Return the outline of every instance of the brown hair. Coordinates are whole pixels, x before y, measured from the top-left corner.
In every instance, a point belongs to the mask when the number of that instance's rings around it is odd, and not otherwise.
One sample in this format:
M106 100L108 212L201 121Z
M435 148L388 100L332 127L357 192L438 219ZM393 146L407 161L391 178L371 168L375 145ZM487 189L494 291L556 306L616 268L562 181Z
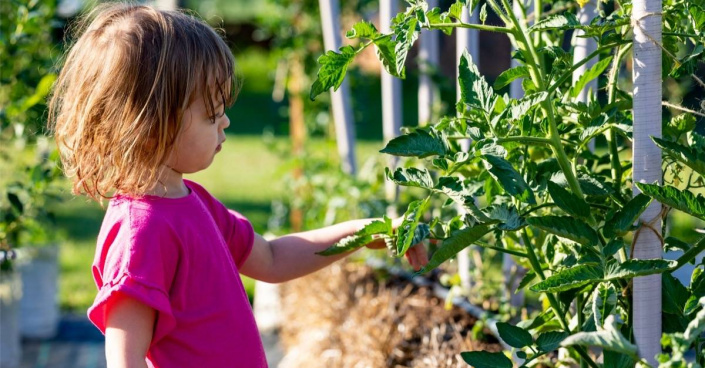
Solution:
M214 113L213 93L228 106L233 103L238 91L239 79L234 76L234 58L223 38L204 22L191 15L176 11L162 11L148 6L119 3L99 5L78 23L75 32L77 39L65 56L65 62L53 90L49 106L49 124L54 133L66 175L73 179L73 193L84 193L97 201L109 197L109 192L116 190L122 193L141 195L151 189L157 182L161 165L165 162L180 131L183 112L199 93L203 96L209 116Z

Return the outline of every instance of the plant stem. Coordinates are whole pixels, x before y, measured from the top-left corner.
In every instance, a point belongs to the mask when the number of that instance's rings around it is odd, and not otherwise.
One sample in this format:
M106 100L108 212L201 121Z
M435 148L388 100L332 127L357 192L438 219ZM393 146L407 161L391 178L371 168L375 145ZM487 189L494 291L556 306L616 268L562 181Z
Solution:
M527 254L519 251L511 250L506 248L495 246L493 246L487 243L480 241L475 241L474 244L476 244L484 248L486 248L491 249L510 254L520 257L524 258L528 258Z
M511 30L506 27L485 25L480 24L458 23L436 23L423 28L433 29L452 28L464 28L475 29L485 31L504 33L511 33Z
M517 136L509 136L511 137L498 138L497 141L499 144L507 142L516 142L528 144L540 144L549 145L553 142L551 140L543 137L539 137Z
M575 64L559 78L557 82L550 86L546 91L550 94L552 93L558 88L567 80L572 77L574 71L576 70L593 58L597 56L602 52L609 49L625 44L632 41L625 41L621 43L615 43L600 47L586 57Z
M541 280L545 280L546 278L530 240L525 230L522 230L521 235L527 250L527 255L534 272L538 275ZM569 334L572 333L565 317L555 296L551 293L545 293L554 312L562 328ZM582 346L574 346L575 351L579 354L588 365L593 368L599 368L599 366L592 360Z

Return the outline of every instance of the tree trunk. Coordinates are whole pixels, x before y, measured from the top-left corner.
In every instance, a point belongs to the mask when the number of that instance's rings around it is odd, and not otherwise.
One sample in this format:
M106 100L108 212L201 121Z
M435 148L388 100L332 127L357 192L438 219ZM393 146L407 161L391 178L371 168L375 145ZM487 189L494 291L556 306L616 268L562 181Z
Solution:
M661 137L662 111L661 48L656 42L660 43L662 38L661 21L662 0L634 0L632 19L634 25L633 68L633 93L634 97L633 108L634 123L633 144L633 182L653 183L662 181L661 153L650 137ZM634 333L640 356L656 366L655 355L661 352L660 339L662 331L661 320L661 296L662 284L660 275L653 275L633 279L633 303ZM647 223L651 226L642 226L634 250L633 258L644 259L654 259L662 257L662 244L659 233L661 228L660 210L662 206L655 200L640 218L640 222ZM635 185L633 189L635 194L639 191Z

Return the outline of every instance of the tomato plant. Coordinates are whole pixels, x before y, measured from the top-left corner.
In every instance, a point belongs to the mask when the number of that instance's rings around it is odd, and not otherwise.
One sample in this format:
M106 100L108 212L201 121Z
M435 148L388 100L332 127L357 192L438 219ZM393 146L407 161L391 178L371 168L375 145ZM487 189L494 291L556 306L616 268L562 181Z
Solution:
M705 237L693 244L671 236L664 237L664 249L684 251L678 261L633 259L630 241L651 225L636 221L654 199L663 204L662 218L672 208L705 221L705 198L693 192L705 174L705 137L694 132L694 119L683 113L665 122L664 137L653 139L667 157L667 167L676 173L672 178L689 175L688 180L666 178L673 186L631 182L631 163L619 154L630 147L632 138L632 96L618 85L619 78L632 44L631 2L609 1L590 25L580 25L573 6L565 2L535 2L534 23L529 26L526 3L515 13L509 0L487 0L480 10L483 24L462 23L461 11L477 11L476 4L458 0L445 13L420 1L408 1L408 7L392 19L392 33L380 33L371 22L360 21L346 35L360 43L324 53L318 60L320 68L309 97L339 86L356 55L372 46L387 72L404 79L406 58L420 33L438 29L449 35L457 27L507 34L518 50L512 55L520 65L503 72L491 85L480 73L470 54L465 53L458 62L458 80L461 92L455 115L442 117L435 125L413 129L390 141L380 152L415 159L414 167L386 169L386 177L400 186L423 188L428 196L410 203L401 226L394 230L389 219L377 221L322 253L330 254L359 247L375 238L384 238L394 256L402 256L412 245L429 237L443 241L421 274L453 258L460 250L473 244L510 254L529 271L518 286L540 294L546 304L543 311L529 320L498 326L500 337L515 349L522 368L547 359L547 354L563 346L584 365L598 367L595 356L588 354L588 346L602 349L604 366L626 367L641 363L634 344L631 278L663 273L665 343L674 353L660 357L663 366L686 366L681 353L695 346L697 367L704 362L699 337L705 318L699 299L705 296L703 264L697 265L688 288L670 274L695 258L705 247ZM664 0L663 14L664 40L664 77L689 79L703 59L705 8L703 1ZM597 42L597 50L576 62L562 41L578 28ZM462 359L476 367L512 367L512 361L502 353L465 352ZM601 77L606 93L593 94L585 103L575 98L586 83ZM526 96L514 100L501 90L513 80L520 80ZM600 59L573 84L571 78L575 70L592 59ZM599 137L606 141L606 149L591 152L587 143ZM484 25L488 8L498 16L503 25ZM632 196L632 186L636 184L643 194ZM425 214L440 213L424 224ZM470 140L469 150L462 149L460 142Z

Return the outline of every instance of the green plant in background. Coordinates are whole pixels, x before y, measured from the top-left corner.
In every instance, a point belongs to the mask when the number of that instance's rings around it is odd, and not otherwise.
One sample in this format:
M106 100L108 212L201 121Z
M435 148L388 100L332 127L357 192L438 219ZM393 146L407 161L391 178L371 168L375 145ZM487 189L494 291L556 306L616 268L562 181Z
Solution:
M61 176L58 167L58 156L50 150L46 138L42 137L44 131L45 99L56 77L51 68L55 49L46 45L54 45L51 33L58 21L55 17L55 1L26 1L8 0L0 3L0 168L4 174L0 178L0 251L5 253L21 245L38 245L54 239L54 232L52 215L47 208L50 203L59 199L52 183ZM3 258L0 268L6 270L12 268L7 256ZM33 159L26 146L28 141L36 151Z
M631 95L619 88L618 78L631 46L631 2L608 2L599 16L586 26L580 24L572 10L566 10L564 2L535 2L534 25L528 26L526 3L517 16L508 0L488 0L479 10L482 24L462 24L460 14L469 3L457 0L447 12L429 8L424 1L408 1L408 8L392 20L392 34L381 34L370 22L358 22L346 36L361 43L328 52L319 58L320 70L310 92L311 98L340 85L352 60L365 48L373 45L388 74L404 78L406 56L421 32L436 29L448 34L455 28L469 28L507 34L518 49L513 56L521 65L503 72L491 87L466 52L459 61L458 72L461 95L456 115L443 117L433 126L414 129L389 142L381 153L420 159L413 167L387 169L387 178L399 185L424 189L426 196L409 204L401 227L392 229L390 220L377 221L322 253L333 254L362 246L373 238L384 238L394 256L401 257L412 245L427 238L444 240L420 274L441 265L471 244L510 254L529 271L518 286L540 294L544 307L540 313L516 325L499 324L500 337L514 348L523 368L546 359L548 354L563 346L584 365L598 367L594 356L588 355L588 347L602 349L605 367L629 367L639 364L632 328L631 278L663 272L664 320L665 343L674 350L668 367L686 366L678 354L695 347L696 365L705 361L699 338L702 306L698 302L705 294L702 263L696 267L688 289L670 274L695 258L705 247L705 237L693 245L669 235L663 249L684 251L677 261L632 259L628 240L649 229L647 224L633 225L654 198L669 207L705 221L705 198L692 192L705 175L705 137L694 132L688 115L678 115L667 121L663 139L653 139L669 158L668 167L675 172L671 185L637 184L644 194L632 197L631 163L620 159L620 152L629 147L632 134ZM690 78L703 56L705 5L703 1L664 0L664 49L691 51L679 59L674 52L664 53L664 76L674 79ZM597 51L574 63L571 51L562 47L566 34L580 28L597 42ZM512 362L502 353L462 352L463 360L476 367L512 367ZM586 83L606 73L605 94L584 103L575 98ZM526 96L515 100L500 92L505 85L520 78ZM593 58L601 59L572 86L572 72ZM606 151L590 152L588 142L604 135L608 146ZM484 25L488 10L494 12L504 25ZM421 221L427 213L435 213L429 225ZM471 140L468 151L461 149L460 140ZM686 168L693 175L688 181L680 179Z

